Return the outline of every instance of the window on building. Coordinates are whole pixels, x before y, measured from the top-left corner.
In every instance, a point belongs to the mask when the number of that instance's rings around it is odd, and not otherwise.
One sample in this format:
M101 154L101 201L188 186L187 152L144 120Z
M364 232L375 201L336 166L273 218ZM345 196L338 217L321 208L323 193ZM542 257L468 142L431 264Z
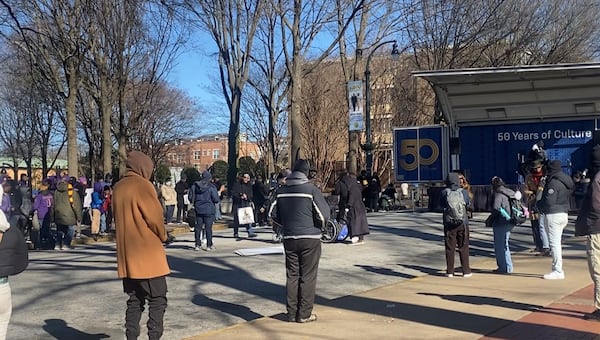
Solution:
M201 154L201 150L195 150L194 153L194 160L200 160Z
M202 150L202 155L204 156L208 156L208 150Z
M177 162L179 163L183 163L184 161L184 154L177 154Z
M219 154L219 149L214 149L213 151L212 158L215 159L219 159L220 153Z

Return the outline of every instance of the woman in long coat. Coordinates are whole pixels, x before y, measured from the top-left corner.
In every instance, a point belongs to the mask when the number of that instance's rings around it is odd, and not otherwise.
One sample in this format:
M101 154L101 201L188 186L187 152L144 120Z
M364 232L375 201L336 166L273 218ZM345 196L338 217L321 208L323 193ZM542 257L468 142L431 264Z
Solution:
M363 244L365 235L369 234L368 224L367 220L365 207L362 198L362 185L358 182L355 174L350 173L342 178L342 182L345 184L348 192L346 207L348 210L347 218L349 235L353 244Z

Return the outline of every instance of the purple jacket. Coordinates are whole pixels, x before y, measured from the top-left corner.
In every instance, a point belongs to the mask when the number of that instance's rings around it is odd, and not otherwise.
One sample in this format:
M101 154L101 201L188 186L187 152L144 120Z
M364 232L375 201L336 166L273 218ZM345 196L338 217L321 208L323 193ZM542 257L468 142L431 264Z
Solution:
M47 191L40 192L35 198L33 205L33 210L38 212L38 217L41 221L46 216L50 209L53 203L53 196L50 192L46 190Z

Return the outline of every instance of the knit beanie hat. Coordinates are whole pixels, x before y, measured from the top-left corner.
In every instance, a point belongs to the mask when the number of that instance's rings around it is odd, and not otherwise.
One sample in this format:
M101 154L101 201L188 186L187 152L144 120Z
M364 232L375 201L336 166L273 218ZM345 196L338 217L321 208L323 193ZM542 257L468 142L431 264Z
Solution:
M310 170L310 163L306 160L302 159L298 159L294 165L293 171L298 171L303 173L307 176Z

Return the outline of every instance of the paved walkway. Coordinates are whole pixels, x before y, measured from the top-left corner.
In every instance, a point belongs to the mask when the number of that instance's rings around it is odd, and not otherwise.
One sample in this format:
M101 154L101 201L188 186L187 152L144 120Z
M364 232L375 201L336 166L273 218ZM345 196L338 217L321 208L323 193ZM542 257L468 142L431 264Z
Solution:
M584 250L565 250L564 255L565 280L548 281L541 278L549 271L551 258L537 257L530 253L518 253L513 255L515 273L508 275L493 274L492 270L496 267L494 260L488 259L472 264L474 275L465 279L459 275L451 278L435 273L354 295L316 303L314 311L319 317L317 322L305 324L288 323L282 313L198 335L187 340L217 339L377 339L600 339L600 322L582 320L583 313L593 311L591 281L588 273ZM581 239L573 238L565 242L583 243Z

